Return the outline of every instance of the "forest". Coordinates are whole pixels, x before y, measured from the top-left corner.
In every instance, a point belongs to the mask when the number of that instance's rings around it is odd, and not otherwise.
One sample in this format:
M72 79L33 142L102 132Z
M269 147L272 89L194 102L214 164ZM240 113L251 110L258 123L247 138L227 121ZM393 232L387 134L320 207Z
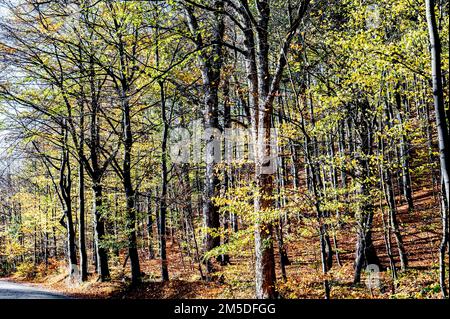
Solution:
M330 299L447 299L449 295L450 110L449 105L449 0L161 0L139 1L109 0L0 0L0 277L18 282L33 283L69 294L90 298L123 298L174 299L181 298Z

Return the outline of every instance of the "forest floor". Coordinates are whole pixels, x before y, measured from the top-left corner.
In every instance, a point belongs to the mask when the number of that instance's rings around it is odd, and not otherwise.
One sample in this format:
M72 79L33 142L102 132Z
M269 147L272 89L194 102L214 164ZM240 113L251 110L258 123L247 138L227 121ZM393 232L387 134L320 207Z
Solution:
M129 289L128 266L123 268L124 254L111 265L111 282L97 282L95 276L91 274L88 281L82 284L69 282L63 265L55 265L49 274L33 280L31 284L79 298L143 298L147 299L186 298L254 298L254 268L251 248L250 244L247 255L231 256L231 264L224 267L217 265L219 280L212 282L201 281L197 265L188 257L181 254L179 244L169 239L168 252L170 282L160 282L160 263L158 259L148 260L145 250L141 250L141 270L145 274L143 283L135 289ZM431 189L415 189L414 196L415 209L409 213L406 205L399 205L398 210L398 217L410 265L407 270L398 272L398 280L394 284L389 270L385 270L380 273L380 287L371 290L366 286L364 276L360 285L352 285L354 252L355 246L354 229L338 232L337 241L340 256L341 266L337 265L336 257L328 278L331 284L331 298L440 298L438 255L440 240L440 215L438 207L434 206L435 201ZM313 234L301 233L302 227L291 225L294 232L290 238L286 238L287 251L291 264L286 267L287 281L281 281L281 272L277 273L278 289L282 298L323 298L323 290L318 237ZM389 264L386 252L381 217L378 211L374 221L375 225L373 235L376 248L383 267L387 268ZM393 251L398 269L400 265L394 239ZM8 279L20 282L31 282L29 280L15 276Z

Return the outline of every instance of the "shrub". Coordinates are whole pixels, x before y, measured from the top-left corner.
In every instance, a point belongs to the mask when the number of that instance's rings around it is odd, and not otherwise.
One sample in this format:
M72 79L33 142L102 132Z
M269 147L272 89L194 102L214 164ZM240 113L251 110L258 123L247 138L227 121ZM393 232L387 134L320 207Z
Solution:
M35 278L37 274L37 267L31 262L24 262L20 264L17 267L15 274L17 277L29 280Z

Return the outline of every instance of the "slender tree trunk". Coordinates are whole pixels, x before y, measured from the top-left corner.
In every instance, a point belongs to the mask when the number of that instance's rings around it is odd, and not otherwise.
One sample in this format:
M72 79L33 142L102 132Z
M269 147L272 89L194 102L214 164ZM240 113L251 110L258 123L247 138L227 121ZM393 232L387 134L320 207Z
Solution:
M147 225L148 245L149 259L154 259L155 257L154 247L153 240L153 216L152 207L151 192L149 191L147 195Z
M204 179L203 200L203 214L204 224L206 231L203 248L205 253L220 245L220 236L212 235L220 226L219 208L214 203L212 198L216 196L220 182L218 177L214 171L216 163L214 155L218 150L215 150L218 136L214 136L214 131L219 130L218 109L219 104L218 97L219 84L221 79L222 57L222 43L224 35L224 19L222 11L224 8L224 2L220 0L214 2L214 19L211 38L212 46L212 52L208 52L204 51L203 47L205 43L200 31L199 26L192 7L186 5L186 13L191 34L194 36L196 45L201 53L198 60L202 76L203 86L204 116L205 132L209 134L206 138L205 154L206 168ZM212 274L214 270L212 262L208 257L205 261L208 274ZM208 275L208 280L213 279Z
M133 141L131 126L131 122L130 107L127 96L122 96L123 127L124 133L124 155L122 168L123 170L123 183L126 199L126 225L128 241L128 251L131 267L131 281L134 286L141 281L141 276L138 252L137 247L136 224L136 214L135 191L133 188L131 176L131 153Z
M307 161L307 165L310 167L311 177L311 191L314 197L314 207L316 211L316 216L319 230L320 252L322 269L322 273L324 277L323 281L323 285L325 294L325 299L330 299L331 288L327 276L329 269L329 263L327 253L327 239L326 229L323 224L324 215L321 208L321 196L318 189L318 181L317 172L315 164L311 155L311 145L310 147L312 141L306 130L303 125L302 130L305 135L307 148L305 150L305 156Z
M81 162L79 165L79 242L80 264L80 281L86 281L87 279L88 264L86 246L85 210L85 193L84 170L83 165Z
M408 261L403 241L398 224L397 217L396 218L397 213L392 185L391 176L389 172L385 172L384 180L386 185L384 185L386 200L388 204L389 210L388 219L389 223L388 224L390 228L392 228L397 244L401 265L401 269L405 271L408 266Z
M224 130L230 129L232 128L231 117L231 108L229 102L230 98L229 97L230 92L229 85L229 78L225 76L223 87L223 93L224 97L223 106ZM232 160L231 156L227 159L226 156L228 155L226 150L227 142L224 138L223 144L224 148L224 155L225 160L229 160L226 164L226 167L224 171L224 179L223 186L225 195L230 187L231 181L231 173L232 165L231 160ZM227 244L229 241L229 230L231 218L231 213L227 212L222 214L222 227L224 234L222 237L222 244ZM230 264L230 256L225 253L220 256L220 262L222 266Z
M359 283L361 278L361 273L364 267L373 264L380 266L380 262L373 244L372 237L372 229L374 210L370 192L371 184L371 176L370 163L368 158L372 153L372 140L371 136L372 132L372 128L369 124L370 119L367 114L368 100L361 103L357 121L358 121L359 136L357 157L359 164L357 171L358 194L361 198L357 214L357 236L354 279L354 284Z
M382 183L383 189L385 195L385 199L388 205L389 210L388 213L388 217L389 237L390 235L390 230L392 230L396 239L402 270L406 270L408 266L408 260L403 241L403 238L400 231L397 219L397 209L395 199L395 195L392 180L392 176L391 169L388 167L384 168L382 163L381 166L381 174L380 178ZM383 158L386 158L387 163L391 163L391 157L389 153L389 150L385 150L385 142L381 139L380 144L381 154ZM387 127L391 128L392 125L389 116L388 108L385 108L385 113L386 123Z
M163 281L169 281L168 265L166 253L166 238L167 234L166 227L167 201L167 188L168 180L167 157L167 141L168 135L169 123L166 117L166 104L164 88L164 83L160 81L161 109L164 128L163 127L162 153L161 164L162 176L160 208L160 221L159 225L160 229L159 233L160 239L160 247L161 269L161 276Z
M392 248L391 233L390 228L386 223L384 210L381 203L380 204L380 208L383 226L383 232L386 250L386 252L388 256L389 261L392 275L392 278L394 282L393 287L393 293L395 293L395 282L397 279L397 271L394 258L392 252Z
M80 159L78 168L79 182L78 189L79 187L79 243L80 265L80 279L82 282L87 280L88 267L88 263L86 247L85 205L85 184L84 163L82 159ZM79 154L84 155L84 150L83 152L84 144L84 104L82 104L80 114L80 145Z
M410 158L409 143L406 135L403 131L405 127L402 127L402 131L400 137L399 150L399 154L401 166L401 183L402 187L403 195L408 205L408 210L412 211L414 207L413 203L411 182L410 171ZM399 91L401 86L397 86L396 91L395 97L397 108L397 119L400 125L404 126L404 120L402 114L402 99Z
M63 207L66 224L61 220L61 224L66 227L67 235L67 252L69 264L69 275L71 279L74 279L75 272L77 267L76 244L75 233L72 212L71 183L72 176L71 175L71 170L69 158L68 144L68 138L67 140L68 133L66 129L63 129L63 144L61 158L60 174L59 179L59 184L61 195L61 203Z
M449 220L450 186L450 179L449 175L450 169L449 157L450 149L450 139L446 120L442 80L441 57L441 44L436 23L435 10L435 0L425 0L426 6L426 13L430 42L431 61L432 73L432 81L434 102L436 123L438 134L438 139L440 159L440 166L441 172L443 200L442 211L442 226L443 232L440 250L440 280L442 296L446 299L448 295L445 281L445 256L448 244Z
M96 253L95 255L96 267L100 282L101 281L106 281L110 279L110 275L109 271L107 250L103 247L102 242L105 236L105 227L102 214L103 200L102 187L100 183L94 183L92 188L93 190L93 195L94 199L93 203L94 221L94 244Z

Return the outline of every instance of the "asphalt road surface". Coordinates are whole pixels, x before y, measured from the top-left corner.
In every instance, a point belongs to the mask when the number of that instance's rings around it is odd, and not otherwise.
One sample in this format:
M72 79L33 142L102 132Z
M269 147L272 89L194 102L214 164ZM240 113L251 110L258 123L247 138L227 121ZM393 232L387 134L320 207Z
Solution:
M0 280L0 299L67 299L68 297L61 294L55 293L39 288L34 287L29 285L2 280Z

